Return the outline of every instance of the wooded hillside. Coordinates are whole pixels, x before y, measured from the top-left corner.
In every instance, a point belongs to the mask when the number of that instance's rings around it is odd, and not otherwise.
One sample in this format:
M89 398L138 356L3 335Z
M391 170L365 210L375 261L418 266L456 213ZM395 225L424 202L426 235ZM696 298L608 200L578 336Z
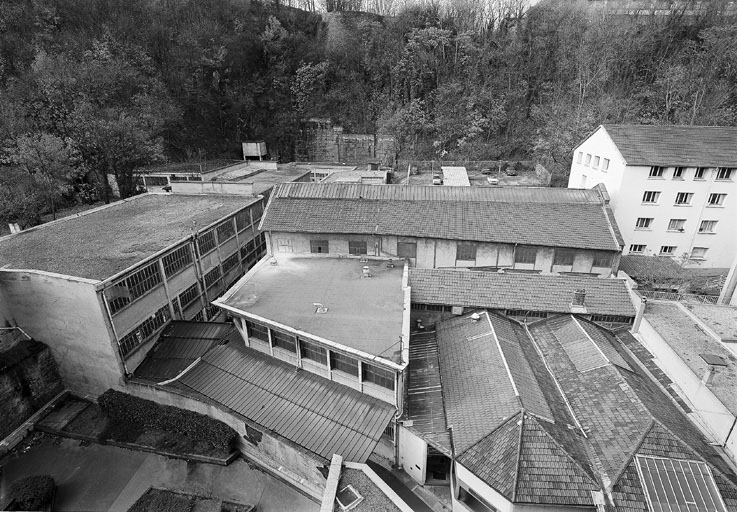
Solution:
M394 134L403 157L459 159L536 158L560 173L569 165L571 148L596 126L604 122L737 125L737 20L715 1L695 15L683 8L659 15L606 13L598 2L545 0L525 12L513 9L495 16L479 15L483 1L450 2L451 8L430 4L406 8L390 18L356 11L308 12L275 3L235 0L4 0L0 13L0 142L2 153L0 203L19 199L51 205L55 198L106 196L105 174L116 174L124 196L133 193L132 169L159 161L227 157L237 158L240 140L262 138L283 161L292 160L301 118L328 117L349 132ZM343 2L331 2L338 10Z

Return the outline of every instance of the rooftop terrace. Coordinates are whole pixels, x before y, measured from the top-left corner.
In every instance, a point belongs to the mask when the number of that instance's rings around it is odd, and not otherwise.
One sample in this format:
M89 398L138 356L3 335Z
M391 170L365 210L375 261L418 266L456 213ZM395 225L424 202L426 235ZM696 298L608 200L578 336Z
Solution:
M402 287L403 267L387 268L385 261L371 260L365 263L353 258L291 257L279 255L277 265L262 264L257 266L254 273L244 278L219 301L223 305L245 313L372 355L399 361L398 351L406 305ZM362 278L362 269L365 265L369 267L372 278ZM318 302L328 309L324 314L316 312Z
M707 386L722 403L733 412L737 412L737 396L734 392L734 384L737 380L737 359L723 344L704 332L692 318L685 314L675 303L655 302L649 302L645 314L645 318L672 349L699 379L708 371L708 365L699 354L712 354L723 358L727 366L720 371Z
M43 225L0 239L0 267L16 269L32 269L97 280L103 280L118 273L199 230L260 199L250 197L211 195L188 196L184 195L147 194L118 202L49 224Z

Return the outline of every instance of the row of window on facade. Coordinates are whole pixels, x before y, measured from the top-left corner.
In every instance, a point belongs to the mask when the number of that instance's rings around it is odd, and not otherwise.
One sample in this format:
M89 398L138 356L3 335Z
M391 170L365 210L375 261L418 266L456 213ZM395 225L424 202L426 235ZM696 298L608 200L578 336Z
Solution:
M355 377L360 377L362 382L369 382L393 391L395 384L395 373L375 365L361 361L350 356L326 348L322 346L287 333L270 328L264 325L250 320L245 320L249 338L254 338L270 344L270 346L284 350L294 354L299 353L300 358L312 361L333 370L337 370Z
M539 247L533 246L516 245L514 252L514 263L519 264L535 264ZM456 261L475 262L477 258L478 244L466 242L458 242L456 246ZM574 249L556 248L554 254L553 265L562 266L572 266L577 253ZM404 259L415 259L417 255L417 242L397 242L397 257ZM593 267L599 267L606 268L611 266L612 260L611 254L603 251L593 251ZM326 254L330 252L329 240L310 240L310 247L311 253L320 254ZM363 241L349 241L349 255L367 255L367 243ZM293 240L279 239L277 243L279 252L293 252Z
M698 230L698 233L705 234L712 234L716 232L717 220L701 220ZM667 231L674 232L684 232L687 219L670 219L668 224ZM654 218L641 217L636 220L635 230L651 230L653 227Z
M115 314L130 304L146 294L163 282L162 274L157 260L115 283L106 293L111 314ZM193 264L194 258L190 244L186 244L165 255L161 260L164 274L168 280ZM215 243L215 232L220 246L235 235L233 217L200 236L198 242L201 254L205 254L202 245L204 239L204 248L208 248L211 243ZM247 242L241 249L241 259L246 260L249 255L260 248L265 249L265 237L262 233ZM237 253L223 261L223 275L238 265L238 258ZM220 278L220 268L216 267L204 276L208 288ZM248 209L239 213L234 217L237 225L239 216L244 217L240 214L248 214ZM239 230L244 231L248 225L242 225ZM209 253L217 244L206 251Z
M205 290L209 290L225 276L240 265L240 271L233 275L224 289L228 289L246 272L256 264L266 251L265 237L261 234L256 240L252 240L245 246L224 260L221 265L215 267L204 275ZM154 314L120 339L119 343L123 356L127 355L136 347L144 342L170 319L169 306L165 305ZM185 319L184 312L196 302L203 299L203 290L200 282L195 282L172 299L172 306L176 317ZM219 309L214 306L206 304L204 308L190 320L195 321L206 321L211 320L219 315ZM209 301L205 295L204 302ZM215 297L209 297L210 301Z
M690 205L694 196L694 193L686 192L677 192L674 201L674 205L678 205L682 206L686 205ZM726 193L710 193L707 199L707 206L723 206L727 195ZM649 204L655 204L659 202L661 195L661 191L645 191L642 199L642 203Z
M577 163L579 164L583 163L586 167L590 167L594 169L599 169L602 171L607 171L609 167L610 160L606 158L601 158L598 156L587 153L584 159L584 152L579 151L577 155Z
M543 311L512 309L501 310L505 316L516 319L543 319L548 317L550 313ZM633 324L633 317L617 315L591 314L591 318L592 322L614 324ZM411 307L412 311L423 311L452 312L453 306L446 305L418 303L412 302ZM481 307L471 309L486 309Z
M694 260L701 260L705 259L709 249L705 247L693 247L690 252L688 258ZM678 246L670 246L664 245L660 247L659 256L676 256ZM644 254L647 250L647 244L631 244L629 248L629 254Z
M735 169L726 167L716 167L715 180L731 180ZM671 168L667 168L662 166L651 166L648 178L660 178L665 179ZM673 179L682 180L686 178L688 167L673 167L670 176ZM709 174L710 168L704 167L694 168L693 180L706 180Z

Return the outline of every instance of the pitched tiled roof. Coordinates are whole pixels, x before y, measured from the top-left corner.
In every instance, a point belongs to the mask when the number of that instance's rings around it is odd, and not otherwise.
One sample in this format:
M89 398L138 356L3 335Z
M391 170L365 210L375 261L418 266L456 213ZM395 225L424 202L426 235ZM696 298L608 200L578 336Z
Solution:
M696 167L737 166L737 127L674 126L652 125L603 125L627 163L629 165L688 166Z
M596 480L565 451L542 426L545 422L522 412L513 416L488 436L459 456L456 460L514 503L527 503L578 506L593 506L591 492L600 488Z
M574 276L532 275L525 274L412 268L409 276L412 303L439 304L502 310L509 309L563 313L570 313L574 290L586 289L585 305L589 314L635 316L635 311L624 280Z
M453 447L456 453L461 453L489 434L508 418L521 410L521 404L508 374L503 356L498 349L489 320L484 312L479 321L472 321L469 316L453 318L437 325L437 331L440 367L447 422L452 426Z
M204 355L211 347L224 340L233 341L240 340L240 336L232 324L228 323L174 321L164 330L144 360L136 369L134 373L136 377L159 382L174 378L183 371L198 358Z
M347 461L364 462L372 452L387 425L396 411L394 407L380 400L308 372L295 372L293 365L270 357L236 343L229 343L211 348L200 362L176 381L176 386L182 386L227 408L326 459L337 453Z
M548 188L526 190L517 188L511 190L488 187L422 187L416 186L291 183L278 186L271 197L260 226L262 230L292 232L388 235L485 242L508 243L618 251L620 247L601 199L596 191Z
M684 275L684 271L672 258L668 257L640 255L626 255L621 257L619 269L628 274L631 278L636 280L643 279L662 279L675 278Z

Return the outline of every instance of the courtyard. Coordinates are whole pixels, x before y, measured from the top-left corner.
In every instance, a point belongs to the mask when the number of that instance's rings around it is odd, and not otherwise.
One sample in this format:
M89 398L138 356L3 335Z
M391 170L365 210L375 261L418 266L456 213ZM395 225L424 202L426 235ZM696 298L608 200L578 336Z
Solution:
M319 510L319 505L270 475L252 467L243 459L238 459L227 466L190 462L158 455L52 436L36 434L35 441L0 458L0 503L4 502L9 488L14 481L30 475L49 474L56 480L57 488L54 511L106 511L125 512L151 487L155 487L205 496L210 496L238 503L256 505L261 512Z

